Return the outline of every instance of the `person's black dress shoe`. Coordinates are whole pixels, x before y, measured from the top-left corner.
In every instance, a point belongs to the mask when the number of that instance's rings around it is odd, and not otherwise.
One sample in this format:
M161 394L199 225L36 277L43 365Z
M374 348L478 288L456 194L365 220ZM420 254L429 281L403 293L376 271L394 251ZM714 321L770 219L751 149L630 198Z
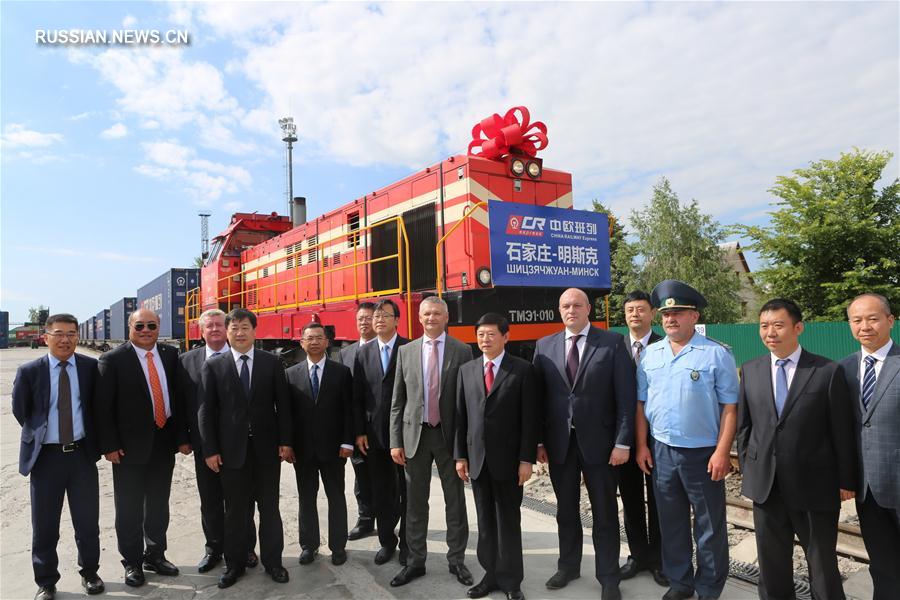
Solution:
M404 567L390 582L391 587L397 587L405 585L417 578L424 576L426 572L425 567Z
M271 577L271 579L277 583L287 583L289 580L289 575L287 570L282 566L277 567L267 568L265 570L267 574Z
M125 568L125 579L124 577L125 584L131 587L139 587L144 585L146 581L144 573L141 567L137 565L126 565Z
M642 564L632 557L629 556L625 564L620 567L619 574L621 580L626 580L634 577L645 568Z
M239 569L235 568L228 568L226 567L219 579L217 586L218 588L223 589L230 587L235 584L240 577L244 575L245 571L243 568Z
M348 540L354 541L368 536L374 533L375 528L373 519L359 519L356 525L348 534Z
M665 594L663 595L662 600L686 600L690 598L694 595L693 591L685 591L677 590L673 588L669 588Z
M246 568L252 568L256 567L259 563L259 558L254 550L250 550L247 557L246 562Z
M601 600L621 600L622 596L618 584L608 584L602 586Z
M474 580L471 573L463 563L449 565L449 572L455 575L459 583L463 585L470 586L473 584Z
M95 573L91 574L82 575L82 586L87 595L94 595L102 593L105 591L105 585L101 578Z
M54 600L56 591L55 585L45 585L39 587L35 596L33 600Z
M654 580L658 585L664 587L668 587L670 583L668 577L664 574L660 568L652 566L650 570Z
M479 583L467 590L467 596L472 599L481 598L489 595L490 593L499 589L496 583L483 578Z
M518 589L506 592L506 596L507 600L525 600L525 596L521 590L522 589Z
M374 563L377 565L381 565L387 563L391 559L395 552L395 548L381 547L377 552L374 558Z
M347 560L347 552L344 550L336 550L332 552L331 561L333 565L338 566L344 564Z
M409 552L407 548L401 548L399 552L399 562L403 567L407 566L408 556Z
M178 568L163 556L158 557L145 557L143 561L143 570L150 571L165 576L177 576L179 572Z
M580 578L580 573L571 574L564 572L566 571L558 570L546 583L546 587L553 590L564 588L570 581Z
M311 564L314 560L315 556L319 551L316 549L303 549L299 557L299 563L304 565Z
M211 570L217 566L221 562L222 556L219 554L214 554L206 553L198 564L198 573L205 573Z

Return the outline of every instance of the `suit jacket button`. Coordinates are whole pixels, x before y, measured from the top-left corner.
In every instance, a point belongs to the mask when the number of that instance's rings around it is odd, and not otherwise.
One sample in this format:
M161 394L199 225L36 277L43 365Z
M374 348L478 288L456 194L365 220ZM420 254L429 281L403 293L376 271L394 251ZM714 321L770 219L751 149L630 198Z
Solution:
M779 425L778 427L777 425L776 431L780 432L783 431L783 425Z
M871 427L871 423L867 421L864 425L865 425L866 428Z

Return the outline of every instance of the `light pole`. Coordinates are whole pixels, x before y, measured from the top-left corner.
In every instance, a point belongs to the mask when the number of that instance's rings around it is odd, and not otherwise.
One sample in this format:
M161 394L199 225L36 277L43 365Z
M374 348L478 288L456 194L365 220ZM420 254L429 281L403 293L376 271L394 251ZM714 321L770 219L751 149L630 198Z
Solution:
M287 196L287 213L290 217L292 213L292 201L293 197L292 184L292 144L297 141L296 130L297 129L292 117L284 117L278 121L284 136L282 139L287 145L287 154L288 158L287 173L287 181L288 185Z

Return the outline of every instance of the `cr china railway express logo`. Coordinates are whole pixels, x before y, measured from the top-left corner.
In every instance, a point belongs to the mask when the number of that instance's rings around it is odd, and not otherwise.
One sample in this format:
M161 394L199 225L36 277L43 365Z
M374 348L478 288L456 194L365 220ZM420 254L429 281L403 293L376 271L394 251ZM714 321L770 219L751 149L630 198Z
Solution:
M546 219L541 217L514 215L510 215L507 222L506 235L519 235L533 237L543 237Z

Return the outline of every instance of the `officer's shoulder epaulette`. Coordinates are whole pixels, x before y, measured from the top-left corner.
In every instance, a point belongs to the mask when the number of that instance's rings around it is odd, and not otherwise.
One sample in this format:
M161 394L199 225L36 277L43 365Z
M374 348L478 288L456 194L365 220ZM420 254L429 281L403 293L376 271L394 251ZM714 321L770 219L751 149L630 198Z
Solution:
M708 336L704 336L708 340L711 342L724 348L730 352L734 352L731 346L721 341Z

